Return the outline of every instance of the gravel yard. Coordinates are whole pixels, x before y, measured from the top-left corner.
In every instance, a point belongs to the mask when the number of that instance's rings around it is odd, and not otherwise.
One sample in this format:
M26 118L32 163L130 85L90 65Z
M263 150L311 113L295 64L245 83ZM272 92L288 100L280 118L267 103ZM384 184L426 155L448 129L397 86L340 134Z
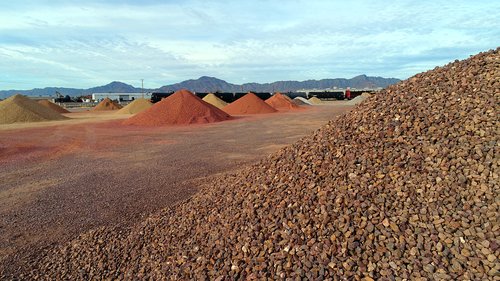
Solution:
M139 221L151 213L185 199L196 193L200 185L206 178L222 172L239 169L242 165L253 162L310 133L332 118L352 108L339 105L313 107L298 113L284 113L247 117L215 124L173 128L139 128L120 125L123 119L121 115L97 113L71 113L72 120L55 122L18 125L18 130L13 124L0 127L0 248L0 267L15 271L15 267L30 262L29 256L50 245L67 241L80 233L99 226L115 226L126 227Z
M22 278L35 279L63 279L240 280L272 279L306 280L498 280L500 273L500 226L499 217L500 201L498 135L500 92L500 48L418 74L390 87L359 105L341 118L332 120L315 132L244 168L204 180L204 186L181 203L170 206L127 229L111 225L93 229L66 243L41 252L21 268L12 270ZM190 133L190 141L204 139L198 145L209 151L220 144L218 130L209 130L212 134L205 133L203 138L195 138L196 133ZM261 119L254 132L264 133L283 129L281 125ZM105 188L96 188L93 193L111 189L109 174L100 176ZM182 167L174 167L180 172L205 166L198 161ZM279 145L285 136L268 135L269 145ZM249 153L238 136L235 154ZM216 161L213 157L201 158L211 163L228 161L227 155ZM295 124L284 131L296 129ZM146 183L141 183L143 188L150 188ZM158 184L165 189L169 184Z

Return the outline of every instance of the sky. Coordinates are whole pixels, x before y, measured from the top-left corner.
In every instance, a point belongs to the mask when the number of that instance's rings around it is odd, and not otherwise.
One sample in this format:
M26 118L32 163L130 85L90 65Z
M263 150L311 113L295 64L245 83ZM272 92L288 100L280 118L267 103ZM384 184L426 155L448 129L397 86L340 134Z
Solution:
M16 0L0 2L0 90L41 88L50 86L80 88L87 88L107 84L112 81L120 81L139 87L143 78L145 88L154 88L204 76L212 76L237 84L251 82L265 83L281 80L300 80L334 78L350 78L360 74L405 79L417 73L500 46L500 1L494 0L478 1L428 0L418 1L381 1L361 0L343 1L285 0L219 1L199 0L173 1L92 0L82 1L43 0L35 1Z

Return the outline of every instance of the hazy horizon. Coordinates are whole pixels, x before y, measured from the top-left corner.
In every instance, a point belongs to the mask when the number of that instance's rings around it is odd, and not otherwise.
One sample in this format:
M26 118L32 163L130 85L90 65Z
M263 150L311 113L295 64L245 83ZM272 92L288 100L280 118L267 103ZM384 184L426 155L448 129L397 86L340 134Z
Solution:
M21 1L2 3L0 11L0 90L24 90L49 87L88 88L119 81L138 87L144 78L144 88L155 88L203 76L212 76L238 85L250 82L265 83L287 80L301 81L334 78L351 78L360 74L402 79L457 59L464 59L477 53L498 47L500 43L500 3L493 1L393 1L389 6L376 1L360 0L347 2L333 1L256 1L249 3L237 1L142 1L124 0L102 1L97 0L83 1Z

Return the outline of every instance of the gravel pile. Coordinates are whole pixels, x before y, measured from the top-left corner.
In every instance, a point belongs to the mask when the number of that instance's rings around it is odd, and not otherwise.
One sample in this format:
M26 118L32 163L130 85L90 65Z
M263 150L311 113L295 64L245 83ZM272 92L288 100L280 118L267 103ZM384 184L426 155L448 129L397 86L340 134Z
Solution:
M61 113L69 113L71 112L62 107L48 100L39 100L38 103L55 111Z
M203 101L204 101L211 104L220 109L221 109L229 104L225 102L221 99L216 96L212 93L209 93L209 94L204 97L203 96Z
M136 99L126 106L116 111L116 114L135 114L143 111L150 108L153 104L147 99L141 98L137 99Z
M310 104L316 105L324 103L323 102L323 101L315 96L312 97L308 99L310 100L308 100Z
M356 105L362 102L366 99L370 97L372 95L368 93L362 93L362 95L360 95L351 100L348 101L344 104L349 105Z
M249 92L244 96L229 104L221 109L231 115L259 114L273 113L277 112L277 110L258 97L253 93Z
M310 105L312 104L306 99L302 97L297 97L293 99L293 102L296 104L300 106L305 105L307 106Z
M500 55L497 49L420 74L389 88L359 105L350 113L329 123L315 133L251 166L235 173L218 177L204 189L187 201L146 220L129 231L102 228L86 233L69 243L44 254L22 278L71 279L100 279L115 278L138 279L221 280L244 279L308 279L391 280L468 279L479 280L499 278L500 231L499 216L500 193L499 178L499 151Z
M0 102L0 124L23 123L37 122L44 121L63 120L68 118L59 113L29 98L19 94L18 94Z
M230 115L216 107L204 101L186 89L182 89L156 103L149 108L129 118L122 123L126 125L147 126L168 126L179 125L202 124L225 121L231 119Z
M94 111L104 111L117 110L122 108L122 106L116 102L108 98L106 98L103 100L92 109Z
M298 105L292 101L292 99L287 96L277 92L271 97L264 101L274 108L280 111L298 110L303 108Z

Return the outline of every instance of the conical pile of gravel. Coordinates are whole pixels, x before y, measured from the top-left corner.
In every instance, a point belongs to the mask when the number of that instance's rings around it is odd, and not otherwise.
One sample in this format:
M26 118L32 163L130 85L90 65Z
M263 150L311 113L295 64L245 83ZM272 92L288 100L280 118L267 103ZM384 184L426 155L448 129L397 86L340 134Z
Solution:
M48 100L39 100L38 103L53 110L54 111L61 113L70 113L70 111Z
M323 102L323 101L315 96L314 96L308 99L310 100L308 100L311 104L315 105L324 103Z
M250 92L233 102L224 107L222 110L229 114L234 115L257 114L262 114L273 113L277 112L277 110L258 97L253 93Z
M220 109L221 109L229 104L225 102L212 93L210 93L204 97L203 98L204 101L211 104Z
M126 106L116 111L116 114L135 114L143 111L148 109L153 106L153 105L150 100L142 98L138 98L140 99L136 99Z
M296 110L301 109L301 107L292 101L292 99L287 96L277 92L272 97L268 98L265 102L270 105L274 108L278 110L283 111Z
M497 49L420 74L391 87L361 104L354 111L328 124L313 134L250 167L231 175L221 176L187 201L145 221L128 232L118 232L110 228L102 228L82 235L77 239L46 254L35 263L33 270L20 278L43 277L47 279L103 279L107 278L132 279L224 280L243 279L302 279L397 280L464 279L481 280L498 278L500 245L499 207L500 202L498 134L500 94L500 55Z
M123 124L141 126L168 126L179 125L202 124L225 121L231 119L230 115L196 96L191 92L185 89L182 89L178 91L147 109L131 117L123 122Z
M94 111L105 111L118 110L122 108L122 106L116 102L107 97L104 99L91 110Z
M38 103L37 102L19 94L18 94L0 102L0 124L25 123L45 121L62 120L67 118L54 110Z

